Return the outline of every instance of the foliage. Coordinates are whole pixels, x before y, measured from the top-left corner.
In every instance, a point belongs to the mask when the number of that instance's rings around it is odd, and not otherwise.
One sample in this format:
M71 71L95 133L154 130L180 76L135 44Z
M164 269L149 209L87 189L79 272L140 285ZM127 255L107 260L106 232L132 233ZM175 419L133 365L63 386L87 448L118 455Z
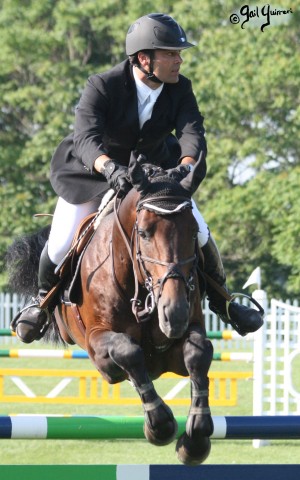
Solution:
M236 25L223 25L221 20L225 15L224 9L219 15L219 26L204 30L199 48L201 61L193 64L193 77L199 79L196 89L197 98L206 118L209 153L208 159L209 169L207 178L198 196L205 217L217 239L231 283L239 290L250 272L257 266L261 266L263 274L263 286L270 294L283 296L298 294L300 285L299 281L300 265L295 247L299 233L296 217L300 205L295 193L295 186L300 181L299 104L299 31L295 28L299 12L292 17L289 26L267 27L263 33L256 27L242 29Z
M262 268L264 288L274 295L286 296L297 295L300 285L300 256L296 254L300 228L298 224L300 205L297 193L300 178L299 93L299 12L295 1L281 0L280 7L292 8L293 12L287 16L290 23L267 26L263 33L255 22L248 22L244 29L229 22L230 15L240 9L236 1L182 0L42 0L0 0L1 49L0 54L0 195L2 210L0 225L0 257L2 261L7 246L16 235L35 230L40 226L32 217L35 212L52 212L56 201L48 179L49 163L55 147L72 129L75 108L87 78L92 73L104 70L124 59L124 40L127 29L134 19L151 11L161 11L172 14L184 27L189 37L198 46L183 53L182 73L191 78L200 109L204 115L208 142L208 175L197 195L200 207L221 249L230 286L239 290L250 273L258 264ZM2 288L5 288L5 274L1 275Z

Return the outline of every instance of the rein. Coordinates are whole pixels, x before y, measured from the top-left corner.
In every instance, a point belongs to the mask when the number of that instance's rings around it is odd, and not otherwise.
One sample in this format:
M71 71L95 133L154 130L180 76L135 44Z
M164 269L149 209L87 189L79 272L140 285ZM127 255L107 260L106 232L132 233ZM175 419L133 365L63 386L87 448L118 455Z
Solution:
M119 216L119 210L122 200L117 194L114 203L114 211L116 222L128 252L133 266L133 270L135 287L135 293L133 299L131 299L132 305L132 311L136 318L138 323L144 322L149 320L151 314L154 309L155 305L154 305L153 309L148 306L147 301L148 295L145 302L145 307L143 311L139 310L140 305L141 307L141 302L138 298L139 288L139 283L136 271L134 267L134 260L131 247L131 243L120 221ZM120 200L117 207L118 198Z
M156 308L156 304L162 294L164 285L169 278L179 278L184 282L187 292L193 291L195 287L193 283L193 272L196 266L197 261L197 257L196 253L190 257L176 263L163 261L147 256L143 256L141 252L138 231L138 220L135 221L131 236L131 239L129 239L120 221L118 213L122 200L121 198L117 207L117 196L114 203L114 209L116 221L120 232L127 248L133 267L135 290L134 296L131 300L132 306L132 311L135 316L138 323L144 322L150 320L152 314ZM165 197L162 196L140 201L137 205L137 215L143 208L153 210L161 214L163 210L169 214L182 211L183 209L191 206L191 202L183 197ZM148 292L143 309L141 308L142 302L139 298L139 282L133 255L133 251L134 239L136 247L136 259L142 276L144 281L143 285ZM159 265L166 266L167 270L164 276L158 280L156 285L153 285L152 277L146 267L146 263L150 263ZM150 202L156 201L167 200L185 200L171 212L155 206ZM183 275L180 267L189 263L192 263L191 273L188 279ZM159 285L159 289L156 299L154 289Z

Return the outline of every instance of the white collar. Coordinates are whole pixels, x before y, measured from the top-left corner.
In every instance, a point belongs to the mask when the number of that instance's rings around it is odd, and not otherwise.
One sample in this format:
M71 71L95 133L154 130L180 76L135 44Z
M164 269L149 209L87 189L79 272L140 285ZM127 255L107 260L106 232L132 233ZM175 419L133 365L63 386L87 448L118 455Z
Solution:
M153 89L146 85L138 76L135 69L138 67L133 67L133 74L136 85L137 91L138 101L142 106L149 96L151 97L151 101L154 102L156 101L162 90L164 85L163 82L157 89Z

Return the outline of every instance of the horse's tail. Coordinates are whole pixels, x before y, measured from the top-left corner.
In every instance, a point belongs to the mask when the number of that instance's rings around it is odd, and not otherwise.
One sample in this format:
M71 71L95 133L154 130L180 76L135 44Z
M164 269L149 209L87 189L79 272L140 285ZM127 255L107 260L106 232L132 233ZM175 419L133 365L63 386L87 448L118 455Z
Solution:
M6 253L6 267L8 274L8 282L10 290L22 296L27 302L32 296L36 296L38 292L38 272L40 255L49 236L50 226L47 226L37 232L19 237L17 237L8 249Z
M32 297L36 297L38 293L38 273L40 256L43 249L49 236L50 226L47 226L36 232L16 238L6 252L6 267L8 275L8 286L11 291L21 296L25 304L30 301ZM45 341L60 343L62 340L59 334L58 328L55 321L54 315L52 315L51 322L49 327L44 337Z

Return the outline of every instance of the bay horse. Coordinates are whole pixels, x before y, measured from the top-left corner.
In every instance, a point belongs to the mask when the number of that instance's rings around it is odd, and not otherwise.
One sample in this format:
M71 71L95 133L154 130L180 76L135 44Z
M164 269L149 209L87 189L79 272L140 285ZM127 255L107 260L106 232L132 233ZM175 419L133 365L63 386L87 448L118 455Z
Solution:
M179 375L190 377L191 391L191 403L186 425L186 430L177 441L176 449L179 460L188 465L195 465L203 462L210 453L210 437L213 432L213 426L208 399L208 372L214 351L211 342L207 339L201 305L200 279L197 271L199 256L197 241L198 225L193 215L191 197L199 183L199 162L190 174L179 183L162 173L149 175L142 166L137 161L129 167L130 180L134 188L121 200L116 200L115 211L104 218L85 251L80 267L81 293L78 297L75 316L73 307L62 302L56 307L55 316L60 335L66 343L77 344L88 352L90 359L106 381L112 384L130 380L140 397L144 412L144 433L147 440L153 444L161 446L171 443L177 436L177 423L171 410L156 391L153 382L165 372L173 372ZM21 264L17 262L19 279ZM13 256L16 263L16 247Z

